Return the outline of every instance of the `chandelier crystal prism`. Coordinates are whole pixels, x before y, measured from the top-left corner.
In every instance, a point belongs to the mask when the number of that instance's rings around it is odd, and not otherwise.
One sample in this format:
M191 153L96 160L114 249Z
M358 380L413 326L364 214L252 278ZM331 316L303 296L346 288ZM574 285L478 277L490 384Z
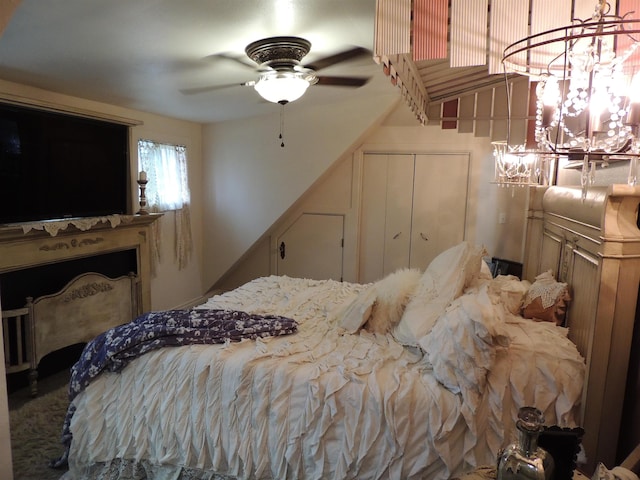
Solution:
M569 25L531 35L508 46L504 51L502 62L506 74L513 73L529 76L531 82L536 82L536 106L535 135L537 155L554 155L582 161L582 181L584 189L592 181L595 164L637 158L640 152L639 136L640 116L640 54L638 42L640 38L640 19L629 18L633 12L620 15L614 11L606 0L599 0L596 5L592 17L586 20L574 19Z

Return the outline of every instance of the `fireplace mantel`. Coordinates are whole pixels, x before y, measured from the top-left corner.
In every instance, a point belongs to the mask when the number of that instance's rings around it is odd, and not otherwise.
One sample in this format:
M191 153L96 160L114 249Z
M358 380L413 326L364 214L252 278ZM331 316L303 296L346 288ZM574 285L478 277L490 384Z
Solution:
M149 311L151 307L150 286L151 257L150 252L150 227L162 214L150 214L148 215L128 215L104 217L97 217L90 219L68 219L28 224L12 224L0 226L0 273L2 273L124 250L136 250L138 274L141 288L142 311Z

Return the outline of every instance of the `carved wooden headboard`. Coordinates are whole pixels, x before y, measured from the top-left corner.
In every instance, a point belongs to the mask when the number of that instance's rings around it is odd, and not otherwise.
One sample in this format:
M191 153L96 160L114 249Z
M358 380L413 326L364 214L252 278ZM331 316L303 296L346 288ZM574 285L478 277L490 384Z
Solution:
M616 465L616 460L640 279L640 230L638 226L638 207L640 203L640 188L623 185L611 185L607 187L590 187L584 196L580 187L532 187L530 194L523 278L532 281L538 273L551 270L558 280L569 283L572 298L566 319L570 337L586 360L587 374L583 398L582 419L585 435L583 442L588 462L584 472L590 474L600 461L610 468Z

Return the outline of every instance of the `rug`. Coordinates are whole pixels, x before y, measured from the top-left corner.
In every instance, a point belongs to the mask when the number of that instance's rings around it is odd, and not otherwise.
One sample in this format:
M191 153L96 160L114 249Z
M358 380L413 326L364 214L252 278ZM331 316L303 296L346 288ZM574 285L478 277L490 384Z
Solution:
M14 480L57 480L67 471L62 469L56 470L48 466L49 461L60 456L64 450L60 442L62 427L68 404L67 387L64 386L31 400L18 408L10 410L10 424Z

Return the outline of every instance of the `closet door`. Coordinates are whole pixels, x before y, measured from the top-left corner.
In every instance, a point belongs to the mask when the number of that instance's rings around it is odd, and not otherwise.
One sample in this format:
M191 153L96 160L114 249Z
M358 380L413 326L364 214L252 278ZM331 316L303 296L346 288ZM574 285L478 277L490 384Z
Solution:
M374 281L396 270L409 265L411 233L411 218L413 187L414 155L366 154L364 159L360 235L360 249L359 282L366 283Z
M412 229L409 265L413 268L425 269L434 257L446 249L463 241L465 232L469 159L469 154L422 154L415 157L415 169L413 193Z
M464 239L465 228L469 158L468 154L371 154L364 154L362 189L361 220L360 226L359 281L363 283L373 282L400 268L418 268L423 270L436 255Z

